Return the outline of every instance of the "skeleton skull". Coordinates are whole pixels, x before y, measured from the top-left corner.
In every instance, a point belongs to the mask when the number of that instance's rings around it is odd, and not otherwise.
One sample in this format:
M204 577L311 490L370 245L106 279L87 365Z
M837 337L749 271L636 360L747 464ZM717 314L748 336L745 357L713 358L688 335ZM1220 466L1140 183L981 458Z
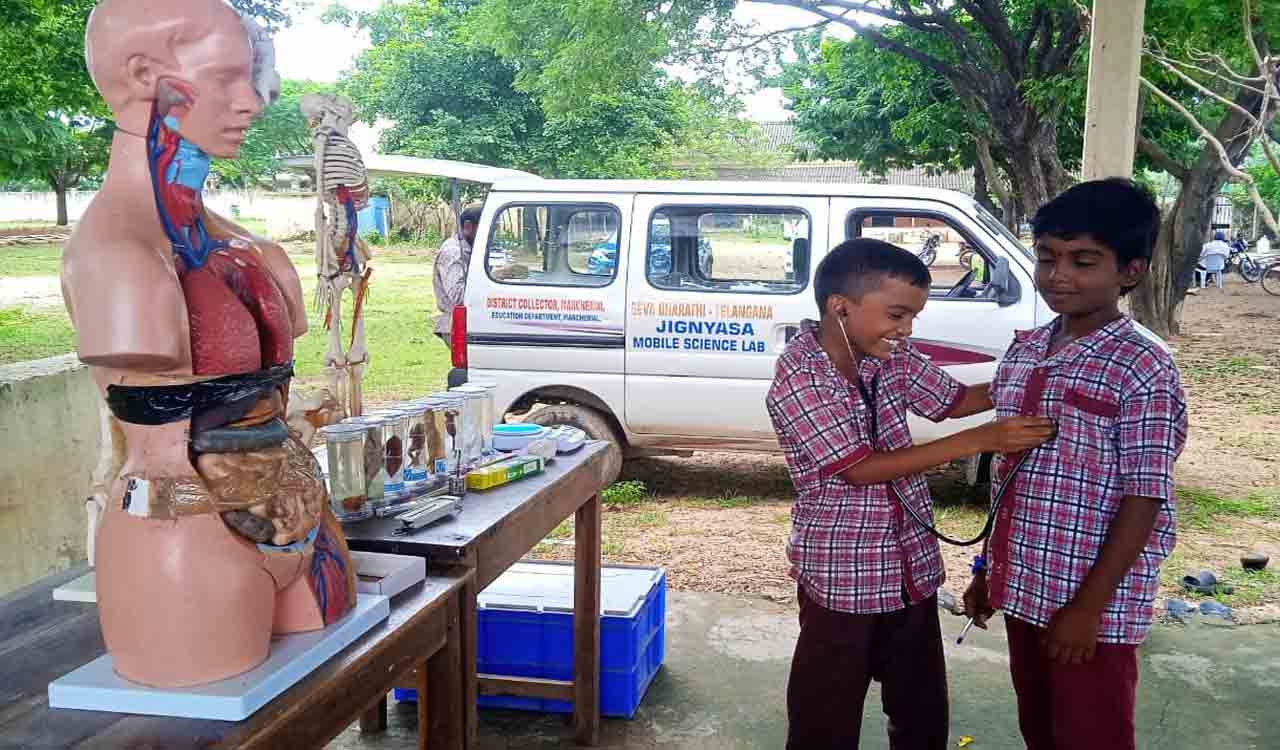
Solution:
M334 131L346 136L355 118L354 108L350 100L340 96L319 94L309 94L302 97L299 102L300 109L308 121L313 130L326 131Z

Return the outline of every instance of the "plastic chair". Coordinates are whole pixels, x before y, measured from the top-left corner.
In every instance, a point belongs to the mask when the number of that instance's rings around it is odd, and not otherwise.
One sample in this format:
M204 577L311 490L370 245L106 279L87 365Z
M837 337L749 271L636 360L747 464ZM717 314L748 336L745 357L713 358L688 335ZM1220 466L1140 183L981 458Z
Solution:
M1207 278L1211 275L1216 275L1216 283L1219 289L1223 289L1223 278L1226 261L1226 256L1215 254L1211 254L1202 257L1199 265L1196 270L1196 276L1201 289L1205 289Z

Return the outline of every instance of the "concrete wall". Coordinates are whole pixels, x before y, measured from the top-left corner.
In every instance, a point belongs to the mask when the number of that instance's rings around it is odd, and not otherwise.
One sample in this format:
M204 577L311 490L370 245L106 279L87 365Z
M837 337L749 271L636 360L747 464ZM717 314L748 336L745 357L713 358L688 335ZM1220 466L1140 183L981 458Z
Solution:
M233 216L232 206L237 208L240 216L266 220L268 235L275 238L291 236L314 228L315 200L313 196L301 194L278 194L255 191L214 190L206 192L203 197L206 205L224 216ZM56 220L56 195L51 192L0 192L0 221L10 222L35 221L51 223ZM71 191L68 195L68 213L71 221L77 221L96 193L91 191Z
M99 406L101 399L86 369L73 354L0 367L0 596L44 576L86 559L86 514L84 508L102 440Z

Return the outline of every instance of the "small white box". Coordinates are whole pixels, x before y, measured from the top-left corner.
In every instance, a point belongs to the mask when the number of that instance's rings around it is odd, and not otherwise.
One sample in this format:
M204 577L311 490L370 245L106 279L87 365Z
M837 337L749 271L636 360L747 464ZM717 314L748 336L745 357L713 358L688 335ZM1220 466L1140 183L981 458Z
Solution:
M423 581L426 576L426 559L421 557L356 551L351 551L351 556L356 569L357 579L357 589L359 593L376 594L392 597L418 582Z

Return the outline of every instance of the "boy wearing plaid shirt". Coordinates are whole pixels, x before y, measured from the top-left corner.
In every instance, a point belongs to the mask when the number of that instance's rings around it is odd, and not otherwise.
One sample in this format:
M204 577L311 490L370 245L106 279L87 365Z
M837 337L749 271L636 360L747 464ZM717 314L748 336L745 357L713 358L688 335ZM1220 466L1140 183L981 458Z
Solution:
M999 416L1040 415L1057 420L1057 439L1027 453L1003 456L993 468L993 487L1006 485L985 562L965 596L966 611L981 625L994 609L1004 610L1021 731L1029 750L1060 750L1083 747L1129 750L1135 747L1134 713L1137 672L1136 649L1150 628L1161 563L1173 549L1175 538L1173 467L1186 439L1187 412L1177 370L1168 351L1143 333L1119 309L1119 299L1136 286L1151 257L1161 221L1152 195L1129 180L1111 179L1078 184L1043 207L1033 221L1037 260L1036 285L1058 318L1047 326L1018 334L999 367L990 392ZM1015 477L1004 483L1015 462L1022 462Z
M936 421L991 409L987 385L966 388L935 366L909 343L912 323L927 301L931 279L926 266L913 254L883 242L859 238L836 246L818 267L813 281L822 320L807 321L780 357L767 405L797 492L788 554L798 587L801 629L788 682L788 749L857 748L865 694L872 678L880 682L894 750L942 750L948 741L948 704L936 592L945 575L936 539L909 516L911 512L932 524L931 498L921 472L936 465L981 452L1025 450L1052 437L1052 421L1041 418L1015 418L975 428L929 444L913 446L906 420L907 410Z

